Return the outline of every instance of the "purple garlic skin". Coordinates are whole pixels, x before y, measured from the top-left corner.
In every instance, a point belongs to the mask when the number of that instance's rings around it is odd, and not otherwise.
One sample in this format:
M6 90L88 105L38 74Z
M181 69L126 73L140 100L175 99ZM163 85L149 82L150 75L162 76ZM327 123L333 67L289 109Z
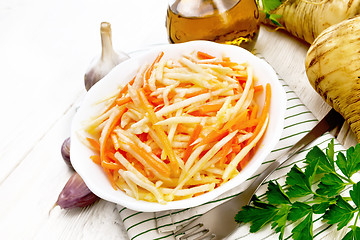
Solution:
M78 173L75 172L70 178L64 187L58 198L57 203L60 207L64 209L68 209L80 207L85 207L92 204L100 198L93 193L92 193L86 185L85 183Z
M71 143L70 137L69 137L65 139L61 147L61 154L63 159L69 168L73 169L73 167L71 163L70 154L70 141Z

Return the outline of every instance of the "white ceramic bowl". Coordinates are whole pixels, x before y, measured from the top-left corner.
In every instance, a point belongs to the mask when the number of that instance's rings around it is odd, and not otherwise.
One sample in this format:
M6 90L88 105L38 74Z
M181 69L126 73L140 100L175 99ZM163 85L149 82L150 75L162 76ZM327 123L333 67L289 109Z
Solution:
M275 72L266 62L256 57L249 52L239 47L214 43L205 41L194 41L185 43L159 46L136 56L122 63L116 67L105 77L90 89L86 95L72 122L71 133L71 159L73 166L83 179L91 191L103 199L116 203L133 210L147 212L151 212L175 209L180 209L197 206L213 199L231 189L241 184L246 179L252 176L273 148L278 141L282 132L283 128L284 115L286 106L286 97L282 86L279 81ZM94 103L110 95L118 86L129 82L137 71L140 65L151 62L157 56L160 51L164 51L164 59L180 57L184 53L189 53L195 50L199 50L217 56L224 54L235 61L243 62L247 62L252 66L260 84L270 83L272 88L272 94L270 112L270 119L268 128L256 152L250 161L246 166L237 176L221 186L207 193L188 199L169 202L166 205L153 202L139 201L127 195L120 190L114 190L110 184L106 176L101 168L88 158L94 153L84 145L79 139L78 135L81 131L83 122L96 114L98 108Z

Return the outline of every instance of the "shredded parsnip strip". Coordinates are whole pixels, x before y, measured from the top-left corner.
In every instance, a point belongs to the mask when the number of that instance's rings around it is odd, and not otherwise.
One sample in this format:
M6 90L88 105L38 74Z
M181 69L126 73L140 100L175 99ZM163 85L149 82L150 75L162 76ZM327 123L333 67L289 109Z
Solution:
M194 124L202 122L203 120L208 121L211 119L208 117L204 117L186 116L176 116L158 122L154 125L167 125L183 123L188 123Z
M170 143L172 143L175 136L176 131L178 124L179 123L174 123L170 125L169 128L170 129L168 135L168 136ZM179 109L176 113L176 115L174 116L178 117L182 115L183 110L181 109Z
M176 188L174 189L173 194L175 194L177 190L181 189L190 178L194 176L195 173L202 169L203 165L211 159L222 147L236 135L237 131L235 131L229 134L220 141L215 144L199 161L195 163L193 167L188 170L190 171L186 173L184 179L181 179L181 180Z
M188 106L195 103L200 102L204 102L210 98L211 96L211 94L209 93L205 93L185 100L180 102L174 103L172 105L168 106L166 106L160 110L155 113L157 118L159 118L167 114L171 113ZM144 117L143 119L132 125L132 128L135 128L147 123L149 121L148 117Z
M140 88L143 84L143 75L145 71L148 66L146 65L142 65L136 75L135 78L133 86L135 88Z
M132 172L128 171L124 171L123 173L126 177L137 185L147 190L153 194L159 203L164 204L166 203L161 193L156 187L151 184L145 182L140 179Z
M206 145L203 145L199 147L194 150L187 161L185 165L185 167L183 173L186 174L192 166L197 158L198 158L201 153L206 147ZM182 176L179 178L181 179L184 177Z
M136 144L140 147L144 149L146 151L150 153L152 149L148 145L144 143L134 134L128 131L126 131L118 127L114 129L114 131L122 141L132 142Z
M130 154L135 158L144 166L152 172L155 176L164 181L170 181L172 180L168 177L163 176L159 173L159 169L156 169L147 162L143 157L139 155L139 153L135 151L131 146L130 148L131 143L127 142L119 142L119 143L121 150L122 150L129 153ZM154 157L154 161L160 162L162 160L155 158ZM152 158L155 156L151 155Z
M185 189L181 189L177 191L174 195L175 196L190 196L198 193L207 192L213 190L215 187L215 183L209 183L205 184L198 186ZM161 190L164 194L168 194L170 195L172 193L173 189L169 188L160 188L160 192Z
M113 108L108 111L85 123L83 124L87 126L86 127L84 130L92 134L98 133L103 128L99 128L99 124L100 126L105 120L109 118L112 113L115 109L116 108Z
M120 169L119 172L120 176L124 179L130 190L134 196L135 199L139 200L139 193L137 185L131 180L125 172L124 170Z
M265 123L261 129L259 133L254 139L252 142L251 142L240 151L230 163L226 168L223 175L223 180L228 181L232 172L234 171L239 163L249 152L257 143L261 138L265 132L267 125L269 121L269 115L266 119Z
M154 111L149 103L147 102L146 97L143 92L139 91L138 93L140 100L142 103L147 112L149 118L156 133L162 144L164 150L169 159L172 166L172 170L176 176L179 170L179 165L181 164L178 158L177 159L169 141L168 137L161 126L154 125L158 122L158 119Z
M162 60L156 65L155 76L156 81L161 81L161 80L163 77L166 61L164 60ZM155 89L153 89L151 88L152 91L156 90L156 87L154 82Z
M247 68L248 72L248 76L243 93L243 94L239 100L234 107L234 109L231 118L232 118L237 115L240 111L246 99L250 89L253 83L253 72L251 67L249 67Z

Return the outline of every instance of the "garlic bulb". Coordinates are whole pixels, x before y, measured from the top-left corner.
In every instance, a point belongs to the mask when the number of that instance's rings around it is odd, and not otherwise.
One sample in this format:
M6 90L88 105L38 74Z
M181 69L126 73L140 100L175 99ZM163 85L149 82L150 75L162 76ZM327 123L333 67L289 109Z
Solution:
M91 64L89 68L86 72L84 77L85 87L87 91L97 82L101 79L112 70L115 66L129 58L127 54L118 51L114 51L112 44L112 34L111 27L110 23L106 22L102 22L100 28L102 48L102 52L100 57L94 59Z

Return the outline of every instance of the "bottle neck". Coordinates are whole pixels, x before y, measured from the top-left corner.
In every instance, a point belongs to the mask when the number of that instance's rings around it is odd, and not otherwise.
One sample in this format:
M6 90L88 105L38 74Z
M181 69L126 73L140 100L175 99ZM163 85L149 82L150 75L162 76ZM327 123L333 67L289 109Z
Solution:
M241 0L177 0L175 1L171 1L169 6L170 10L176 14L186 17L203 17L208 15L221 14L225 12L237 4Z

